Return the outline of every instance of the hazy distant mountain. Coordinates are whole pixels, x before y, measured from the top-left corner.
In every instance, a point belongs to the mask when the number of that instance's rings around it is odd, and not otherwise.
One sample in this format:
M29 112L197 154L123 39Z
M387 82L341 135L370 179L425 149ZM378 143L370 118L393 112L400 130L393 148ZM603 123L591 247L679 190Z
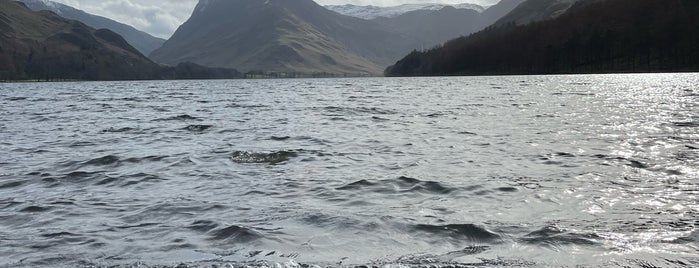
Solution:
M504 16L525 0L504 0L480 13L472 9L464 9L447 6L436 10L426 9L411 11L391 18L385 17L380 17L373 20L387 26L390 29L409 36L414 36L422 42L414 49L426 49L442 43L450 39L466 35L479 31L492 24L500 18Z
M354 5L350 4L340 5L329 5L323 6L328 9L344 15L370 20L381 17L390 18L398 16L409 12L423 10L440 10L446 7L453 7L459 9L466 9L481 12L485 10L483 6L467 3L454 5L438 4L433 3L431 4L405 4L397 6L383 7L369 5L367 6Z
M382 17L373 20L387 26L390 29L406 35L415 36L419 38L422 42L419 47L415 47L415 49L427 49L451 39L477 31L483 28L481 21L481 13L468 9L457 9L453 7L447 7L437 10L422 10L412 11L392 18Z
M699 16L699 0L587 0L577 2L560 15L550 19L524 25L507 24L492 27L471 36L452 40L437 48L422 52L413 52L386 70L388 76L441 75L522 74L635 72L680 71L699 71ZM535 18L540 14L549 13L548 5L544 5L542 10L532 10L533 15L523 14L522 18ZM529 0L521 6L536 6L541 0Z
M564 13L574 4L581 0L529 0L518 6L507 15L499 19L496 23L498 25L507 24L505 23L513 22L518 25L523 25L535 21L539 21L554 18Z
M121 35L133 46L146 56L154 50L160 47L166 40L158 38L138 30L133 27L126 25L104 17L93 15L63 4L46 0L18 0L23 2L33 10L49 10L65 18L70 19L77 20L87 25L96 29L108 29Z
M0 80L18 80L39 79L44 80L61 79L84 80L117 80L150 79L207 78L233 78L241 75L234 70L213 69L191 64L182 64L175 67L162 67L147 58L125 41L123 37L107 29L96 30L78 21L66 19L48 11L33 11L20 2L8 0L0 0Z
M311 0L200 0L192 15L161 48L151 53L151 58L161 63L170 64L189 61L208 66L236 68L247 71L255 70L310 73L319 72L358 74L380 74L383 68L412 49L419 42L412 38L389 31L377 23L343 15L327 10Z

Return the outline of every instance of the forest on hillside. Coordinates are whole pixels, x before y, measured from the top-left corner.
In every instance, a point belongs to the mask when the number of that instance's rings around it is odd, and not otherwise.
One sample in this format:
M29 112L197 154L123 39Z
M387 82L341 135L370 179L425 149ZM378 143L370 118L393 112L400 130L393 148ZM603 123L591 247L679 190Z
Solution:
M472 35L455 39L427 51L414 51L386 70L386 76L443 75L524 74L592 73L627 72L695 71L699 69L699 1L693 0L586 0L576 4L564 14L554 19L541 21L519 26L512 23L499 26L493 26Z

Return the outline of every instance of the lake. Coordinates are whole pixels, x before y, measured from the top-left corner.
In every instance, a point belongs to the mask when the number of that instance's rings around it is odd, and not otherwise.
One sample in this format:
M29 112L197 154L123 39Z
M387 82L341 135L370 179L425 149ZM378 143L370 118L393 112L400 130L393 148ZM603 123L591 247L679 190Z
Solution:
M213 267L282 265L288 267L328 266L453 267L698 267L699 255L699 74L631 74L619 75L315 79L37 83L0 84L0 267L146 267L150 266Z

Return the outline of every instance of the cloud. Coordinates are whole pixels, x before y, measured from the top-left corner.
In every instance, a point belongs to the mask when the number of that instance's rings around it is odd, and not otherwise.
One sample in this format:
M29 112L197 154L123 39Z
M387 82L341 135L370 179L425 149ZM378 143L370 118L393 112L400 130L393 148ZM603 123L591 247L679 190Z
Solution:
M54 0L52 1L60 2L85 11L89 13L106 17L129 25L158 37L169 38L180 25L188 19L198 0L102 0L98 1L92 0Z
M52 0L54 1L66 4L93 14L103 16L129 25L158 37L165 38L169 38L179 26L189 18L198 1L199 0L89 0ZM467 2L487 5L496 3L500 0L316 0L320 5L339 4L346 4L369 5L388 6L409 3L462 3Z

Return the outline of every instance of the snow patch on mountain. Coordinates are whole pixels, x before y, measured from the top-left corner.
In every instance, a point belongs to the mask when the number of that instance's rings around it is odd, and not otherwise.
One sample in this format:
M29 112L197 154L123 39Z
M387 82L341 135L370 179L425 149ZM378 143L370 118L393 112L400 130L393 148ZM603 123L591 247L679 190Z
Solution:
M445 7L450 6L460 9L469 9L481 12L485 11L485 7L475 4L467 3L451 5L433 3L435 4L405 4L397 6L384 7L368 5L369 6L364 6L348 4L342 5L325 5L326 8L333 11L345 15L365 19L374 19L380 17L395 17L412 11L423 10L439 10Z

